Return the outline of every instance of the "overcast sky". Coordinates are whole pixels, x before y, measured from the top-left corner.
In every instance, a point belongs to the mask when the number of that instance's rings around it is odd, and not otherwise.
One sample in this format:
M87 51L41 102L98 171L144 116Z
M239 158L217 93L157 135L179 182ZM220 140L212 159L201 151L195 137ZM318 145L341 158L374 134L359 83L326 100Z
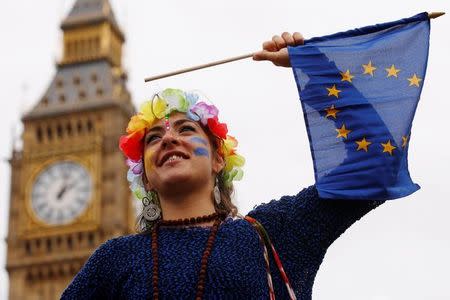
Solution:
M124 1L111 1L117 18L126 36L124 63L129 75L128 86L135 104L139 104L156 90L167 87L202 90L220 109L221 119L228 123L230 133L240 140L239 150L247 159L244 180L237 185L237 205L244 214L256 204L296 192L314 182L313 169L304 122L291 70L277 68L266 62L260 63L247 60L162 80L152 84L144 84L143 77L258 50L262 42L284 31L301 31L307 38L411 16L422 11L450 11L449 1L299 1L228 0L224 1L146 1L142 0ZM411 177L423 188L410 197L390 202L375 210L356 224L331 246L318 273L313 292L314 299L363 299L376 300L411 299L449 299L448 281L450 277L450 205L447 191L450 167L449 104L450 41L449 37L450 15L432 21L430 49L427 76L413 126L409 154ZM58 26L73 4L73 0L10 1L0 0L0 80L2 87L0 134L0 265L5 266L10 170L7 161L11 153L12 141L21 134L20 117L38 101L55 73L55 62L60 58L62 35ZM0 299L7 299L8 274L3 268L0 272Z

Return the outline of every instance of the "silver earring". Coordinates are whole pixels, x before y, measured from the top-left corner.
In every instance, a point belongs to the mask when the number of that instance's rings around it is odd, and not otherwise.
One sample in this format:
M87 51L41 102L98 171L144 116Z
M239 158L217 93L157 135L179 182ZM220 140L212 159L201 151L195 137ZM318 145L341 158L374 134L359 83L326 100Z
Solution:
M152 191L151 191L147 193L147 194L142 200L143 206L144 204L143 213L143 217L148 221L152 222L160 218L161 213L161 209L156 204L156 199L157 195Z
M214 192L214 198L217 205L219 205L221 202L221 197L219 188L218 179L216 176L215 184L213 192Z

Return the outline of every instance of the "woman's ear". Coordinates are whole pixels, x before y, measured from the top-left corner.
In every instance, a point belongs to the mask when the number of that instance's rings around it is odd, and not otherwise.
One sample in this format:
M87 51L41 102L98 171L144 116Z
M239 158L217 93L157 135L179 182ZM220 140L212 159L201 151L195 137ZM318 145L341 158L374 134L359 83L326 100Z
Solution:
M145 190L148 191L152 190L152 187L144 171L142 175L142 181L144 185Z
M214 173L218 174L225 166L225 162L224 158L219 154L217 152L214 156L212 168L213 168Z

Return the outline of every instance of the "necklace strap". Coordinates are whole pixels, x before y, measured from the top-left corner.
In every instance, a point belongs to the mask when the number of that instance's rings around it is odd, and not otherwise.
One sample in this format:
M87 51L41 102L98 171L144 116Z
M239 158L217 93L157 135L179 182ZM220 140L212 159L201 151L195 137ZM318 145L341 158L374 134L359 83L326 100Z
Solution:
M220 212L216 212L214 213L209 215L205 215L201 216L182 219L174 220L160 220L158 223L159 226L186 226L193 225L210 222L216 220L220 219L221 220L225 219L226 215L226 213Z

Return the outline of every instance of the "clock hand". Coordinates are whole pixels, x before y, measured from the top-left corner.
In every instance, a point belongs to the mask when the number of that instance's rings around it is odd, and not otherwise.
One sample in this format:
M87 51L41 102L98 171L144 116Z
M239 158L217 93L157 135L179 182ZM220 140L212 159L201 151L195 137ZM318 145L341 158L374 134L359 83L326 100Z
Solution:
M71 183L64 185L63 190L60 191L60 193L58 193L58 200L60 200L67 191L71 189L77 184L76 181L72 181Z
M58 200L62 200L61 199L63 195L66 191L67 189L67 185L64 185L60 191L58 192L57 197Z

